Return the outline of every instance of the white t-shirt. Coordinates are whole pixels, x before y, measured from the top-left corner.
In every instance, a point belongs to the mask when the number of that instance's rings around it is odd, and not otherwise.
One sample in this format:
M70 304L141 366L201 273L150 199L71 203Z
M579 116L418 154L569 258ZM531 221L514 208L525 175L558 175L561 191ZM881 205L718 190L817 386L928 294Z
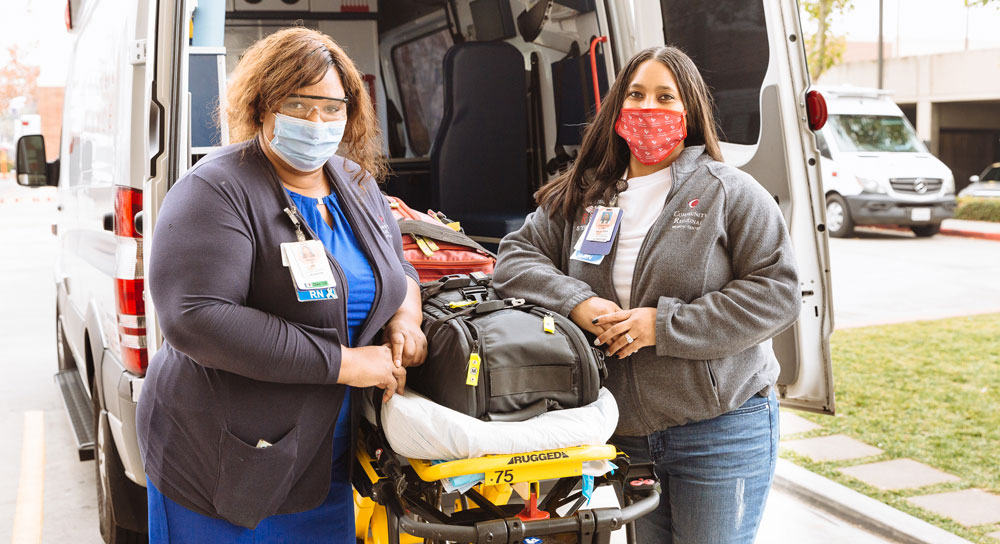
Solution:
M647 232L663 211L666 199L671 187L672 179L669 167L647 176L628 179L628 189L618 195L617 205L622 209L622 219L619 227L617 248L612 270L613 274L613 285L623 309L630 309L631 288L636 260Z

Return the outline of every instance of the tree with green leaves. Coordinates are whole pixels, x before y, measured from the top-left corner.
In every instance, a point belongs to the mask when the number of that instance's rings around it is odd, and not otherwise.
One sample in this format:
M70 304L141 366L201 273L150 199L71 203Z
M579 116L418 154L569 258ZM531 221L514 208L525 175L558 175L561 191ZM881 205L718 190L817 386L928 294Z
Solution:
M808 22L815 24L816 28L815 32L806 36L805 43L808 64L810 73L813 79L818 79L821 74L841 60L846 44L845 37L836 35L831 28L832 19L836 15L842 15L853 9L853 0L802 0L801 8L808 18ZM987 2L993 0L970 0Z

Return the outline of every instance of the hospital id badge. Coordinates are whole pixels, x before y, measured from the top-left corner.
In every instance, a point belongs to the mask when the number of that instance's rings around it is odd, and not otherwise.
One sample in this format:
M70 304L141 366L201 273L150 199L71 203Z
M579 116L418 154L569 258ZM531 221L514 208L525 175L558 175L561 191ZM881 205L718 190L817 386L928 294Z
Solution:
M614 238L617 234L622 217L622 209L617 207L602 207L595 208L591 216L589 225L584 235L580 250L583 254L598 255L608 255L612 249Z
M591 215L591 219L590 226L585 236L585 242L593 242L602 243L611 241L615 232L621 213L621 208L615 207L602 207L597 208Z
M281 243L281 251L283 264L289 268L295 288L299 291L322 290L336 288L336 282L322 242L315 240L306 240L308 241Z
M584 241L584 236L580 236L575 244L570 259L576 260L599 266L606 255L599 255L582 253L581 248Z

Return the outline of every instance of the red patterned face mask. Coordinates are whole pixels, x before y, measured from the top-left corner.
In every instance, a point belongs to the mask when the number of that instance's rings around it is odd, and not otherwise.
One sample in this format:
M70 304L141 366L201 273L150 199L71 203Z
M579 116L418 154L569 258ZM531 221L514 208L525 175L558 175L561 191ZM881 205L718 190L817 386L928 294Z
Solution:
M638 161L645 165L657 164L669 156L686 137L685 112L663 109L633 109L623 108L615 125L616 132L627 142L632 153Z

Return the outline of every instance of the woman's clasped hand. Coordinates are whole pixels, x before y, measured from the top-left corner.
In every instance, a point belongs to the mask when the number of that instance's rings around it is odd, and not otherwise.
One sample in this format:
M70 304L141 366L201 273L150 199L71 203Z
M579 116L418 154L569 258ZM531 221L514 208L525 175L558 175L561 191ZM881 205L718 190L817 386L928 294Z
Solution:
M656 308L641 307L628 310L623 310L599 316L593 320L594 324L603 329L595 341L595 345L599 346L603 345L607 346L607 355L616 357L620 359L631 355L643 347L655 346L655 332Z

